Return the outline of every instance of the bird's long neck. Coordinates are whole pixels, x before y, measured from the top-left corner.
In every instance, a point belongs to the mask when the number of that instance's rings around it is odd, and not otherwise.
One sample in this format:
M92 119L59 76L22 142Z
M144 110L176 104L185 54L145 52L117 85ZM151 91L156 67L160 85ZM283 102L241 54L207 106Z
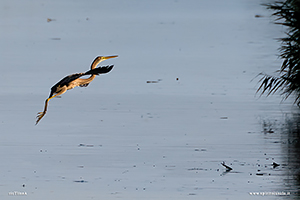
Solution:
M93 62L91 65L91 70L95 69L97 66L102 60L97 57ZM81 78L79 79L86 83L86 82L90 83L89 82L93 81L96 76L97 75L92 75L88 78L84 79Z
M97 66L101 61L101 59L96 58L91 65L91 70L96 68Z

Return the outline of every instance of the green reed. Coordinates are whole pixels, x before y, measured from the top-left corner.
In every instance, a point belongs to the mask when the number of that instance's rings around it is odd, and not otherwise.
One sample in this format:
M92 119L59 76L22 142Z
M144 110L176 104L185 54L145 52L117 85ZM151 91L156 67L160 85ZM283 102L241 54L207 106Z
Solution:
M300 107L300 0L287 0L284 2L277 2L269 4L263 4L269 9L275 10L273 14L276 18L275 23L285 26L287 29L286 33L286 37L278 39L281 41L281 45L279 49L280 53L280 57L283 61L280 70L277 70L278 76L273 76L261 73L262 77L259 82L261 83L257 91L267 95L273 94L279 90L286 100L291 94L295 95L295 103Z

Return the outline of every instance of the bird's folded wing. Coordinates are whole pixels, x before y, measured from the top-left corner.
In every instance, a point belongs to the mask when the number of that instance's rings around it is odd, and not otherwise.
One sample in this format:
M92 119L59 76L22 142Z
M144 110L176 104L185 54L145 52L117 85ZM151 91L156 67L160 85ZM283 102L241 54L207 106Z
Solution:
M67 76L54 85L53 87L57 86L61 86L61 87L65 85L67 85L71 82L79 78L85 74L82 73L78 73L74 74Z

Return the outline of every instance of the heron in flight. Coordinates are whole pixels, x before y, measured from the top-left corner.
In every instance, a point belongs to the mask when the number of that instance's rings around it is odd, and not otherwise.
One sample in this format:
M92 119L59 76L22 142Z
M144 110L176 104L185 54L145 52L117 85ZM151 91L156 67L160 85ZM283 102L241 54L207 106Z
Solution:
M91 70L88 71L84 73L78 73L67 76L54 85L51 89L50 95L49 96L46 100L45 102L44 111L38 113L37 118L36 125L37 125L39 121L43 118L47 111L47 108L49 100L53 98L63 94L64 93L68 90L72 89L77 86L83 87L87 87L91 81L93 81L96 76L102 74L107 73L111 71L113 67L113 65L107 66L97 67L98 64L103 61L109 59L114 58L119 56L115 55L113 56L99 56L95 58L91 65ZM81 77L86 75L90 75L90 77L85 79L81 78Z

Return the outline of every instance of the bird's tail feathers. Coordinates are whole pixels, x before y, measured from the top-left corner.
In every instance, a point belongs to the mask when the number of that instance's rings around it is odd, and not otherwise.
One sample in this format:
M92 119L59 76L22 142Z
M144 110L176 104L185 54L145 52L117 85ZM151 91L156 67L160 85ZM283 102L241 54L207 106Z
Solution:
M98 67L94 69L88 71L83 74L85 75L98 75L110 72L112 69L114 65L109 65L111 66L107 65L109 66L104 66Z

